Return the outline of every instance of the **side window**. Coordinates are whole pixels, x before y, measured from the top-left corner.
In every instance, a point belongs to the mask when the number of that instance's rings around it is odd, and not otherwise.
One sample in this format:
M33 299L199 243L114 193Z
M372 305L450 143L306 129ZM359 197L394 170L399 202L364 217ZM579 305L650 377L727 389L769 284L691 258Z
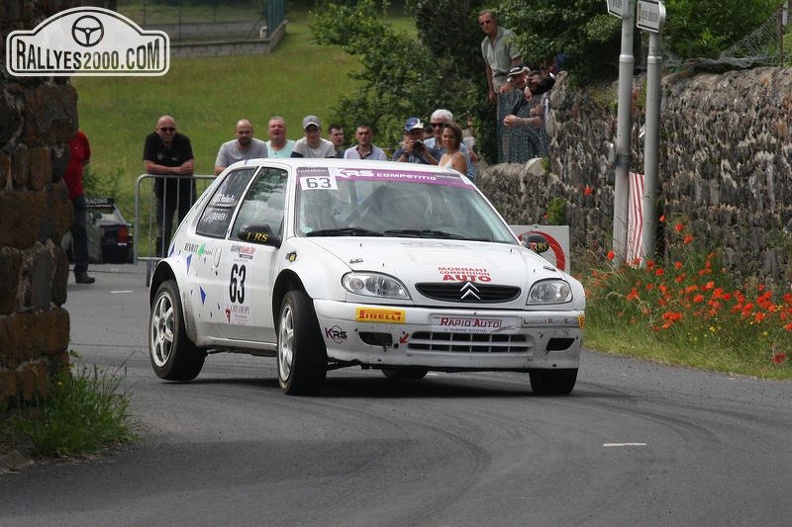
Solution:
M196 232L201 235L220 238L225 237L235 209L241 198L256 169L252 168L244 168L230 173L217 189L205 208L197 225Z
M268 225L273 234L282 235L288 175L284 170L272 168L265 168L259 173L247 192L234 225L232 235L236 237L243 227L253 225Z

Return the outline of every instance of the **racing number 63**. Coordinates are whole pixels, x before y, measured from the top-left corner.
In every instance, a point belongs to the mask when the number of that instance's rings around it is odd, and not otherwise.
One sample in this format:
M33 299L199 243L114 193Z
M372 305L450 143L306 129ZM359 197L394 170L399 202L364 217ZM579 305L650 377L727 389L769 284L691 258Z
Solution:
M246 269L245 265L234 264L232 267L229 287L230 301L235 302L244 303L245 291L245 287Z

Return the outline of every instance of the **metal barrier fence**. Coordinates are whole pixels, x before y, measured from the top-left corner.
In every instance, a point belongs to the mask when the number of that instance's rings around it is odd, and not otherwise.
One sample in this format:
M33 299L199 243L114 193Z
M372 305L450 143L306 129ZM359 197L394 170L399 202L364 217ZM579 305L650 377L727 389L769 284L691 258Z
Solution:
M146 285L149 285L152 270L157 261L162 258L169 246L171 237L196 198L202 194L215 178L215 175L195 175L189 179L182 176L173 176L142 174L137 178L135 190L135 210L134 227L135 231L134 262L145 261L147 266ZM190 196L185 197L183 193L169 188L171 180L179 190L188 180L195 189ZM165 209L158 214L158 198ZM160 190L154 191L159 184ZM171 212L169 219L167 212Z

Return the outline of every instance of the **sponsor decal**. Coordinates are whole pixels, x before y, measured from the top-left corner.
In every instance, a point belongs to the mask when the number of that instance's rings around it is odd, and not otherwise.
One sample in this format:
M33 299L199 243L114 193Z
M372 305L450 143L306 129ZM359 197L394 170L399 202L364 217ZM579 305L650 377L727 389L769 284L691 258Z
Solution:
M229 324L238 325L249 325L250 308L249 306L233 304L225 308L226 319Z
M448 331L464 333L497 333L505 330L516 329L516 321L509 318L495 317L478 317L456 316L433 316L432 321L435 330L440 331Z
M11 31L6 40L6 68L12 76L161 76L169 71L170 39L165 32L157 30L144 30L133 21L114 11L97 7L79 7L59 12L45 20L34 29Z
M233 244L229 250L233 253L237 253L240 258L247 259L252 259L256 250L255 247L237 244Z
M346 341L348 337L347 332L338 326L336 325L328 328L324 328L325 334L325 338L331 340L337 344L340 344Z
M552 326L575 327L583 327L584 323L584 316L542 316L544 317L528 318L522 319L522 327L545 327Z
M389 323L404 324L406 316L406 311L399 309L367 308L359 308L356 309L356 321L361 322Z
M442 281L478 282L491 282L492 280L489 270L485 268L467 267L457 267L446 266L442 267L439 267L438 270L442 276Z
M400 336L399 340L400 344L404 344L409 340L410 334L408 333L404 333Z

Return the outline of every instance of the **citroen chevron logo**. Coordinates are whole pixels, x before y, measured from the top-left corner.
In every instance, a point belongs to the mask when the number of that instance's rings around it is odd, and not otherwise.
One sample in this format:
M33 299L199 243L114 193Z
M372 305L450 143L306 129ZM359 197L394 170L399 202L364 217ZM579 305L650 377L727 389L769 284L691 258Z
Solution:
M461 287L460 291L461 295L460 299L463 300L470 296L474 297L477 300L481 300L478 289L473 283L468 281Z

